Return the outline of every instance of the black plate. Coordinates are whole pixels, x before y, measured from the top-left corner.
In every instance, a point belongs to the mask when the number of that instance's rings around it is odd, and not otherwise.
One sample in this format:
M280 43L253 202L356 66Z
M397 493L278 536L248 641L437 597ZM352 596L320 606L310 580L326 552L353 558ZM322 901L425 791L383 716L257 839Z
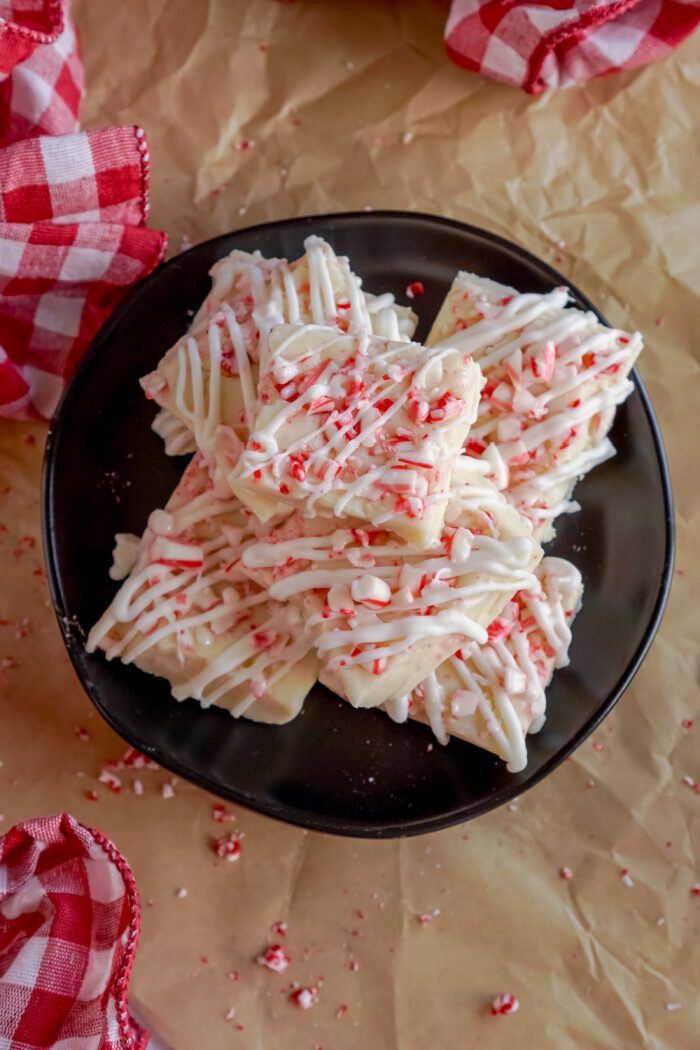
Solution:
M155 407L146 401L137 382L180 335L208 289L207 271L216 260L234 248L293 258L302 253L304 238L312 232L326 237L338 252L349 255L367 290L394 292L401 302L408 282L421 279L426 292L416 303L422 318L417 336L424 336L458 268L471 270L526 291L545 292L567 281L555 270L517 246L484 231L442 219L410 213L374 212L297 219L243 230L207 241L174 259L137 287L104 327L75 372L54 419L47 444L44 485L44 536L52 595L68 651L87 692L103 716L123 738L167 768L225 798L288 821L322 831L370 837L390 837L432 831L474 817L512 799L547 775L588 736L621 696L650 645L665 606L672 569L673 525L669 479L659 432L641 382L618 413L611 437L619 454L586 478L576 490L583 511L561 519L552 552L572 559L582 571L586 588L584 606L576 621L569 669L557 672L550 691L545 730L530 739L528 768L512 776L494 756L459 741L433 746L430 730L418 724L396 725L378 711L355 711L319 686L311 693L301 716L288 726L271 728L233 719L226 712L171 700L167 683L82 649L86 632L110 601L116 586L107 578L115 531L142 532L150 510L163 505L183 471L183 460L166 458L160 439L150 429ZM579 306L594 308L584 295L572 289Z

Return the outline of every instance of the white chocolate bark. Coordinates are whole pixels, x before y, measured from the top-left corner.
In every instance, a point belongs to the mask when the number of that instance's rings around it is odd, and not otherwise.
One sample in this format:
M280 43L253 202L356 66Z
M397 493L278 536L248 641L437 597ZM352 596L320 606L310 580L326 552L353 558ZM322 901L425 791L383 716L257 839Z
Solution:
M465 449L470 456L482 457L491 465L491 475L523 514L530 519L539 537L545 541L553 536L553 520L558 514L579 508L569 500L577 480L592 468L615 454L607 435L617 406L634 390L628 374L642 348L641 336L603 326L593 314L566 307L569 297L565 287L543 295L518 293L513 289L467 273L458 274L443 304L427 340L428 346L455 345L472 354L480 364L485 380L477 417Z
M103 649L108 659L117 658L170 681L175 699L196 698L204 707L214 704L229 709L233 715L276 724L287 722L299 713L307 693L316 679L318 664L298 608L273 601L239 569L240 553L255 539L250 517L229 493L217 493L204 460L199 454L191 463L164 510L153 511L143 537L118 537L112 577L125 579L115 598L89 635L87 650Z
M457 649L471 641L486 642L488 626L518 589L537 586L532 570L543 554L529 527L488 480L475 478L472 484L460 464L460 493L452 499L438 544L429 548L412 547L384 528L296 514L243 552L240 565L275 599L300 605L321 661L320 681L357 707L372 707L407 694Z
M452 470L476 412L481 381L480 370L470 357L447 347L429 351L415 343L393 342L363 333L353 334L315 325L302 327L280 326L270 336L268 367L260 375L257 407L248 443L229 479L233 491L265 522L284 503L310 517L314 515L361 519L392 531L410 543L427 546L439 539L447 504Z
M308 237L305 243L306 253L293 263L236 250L212 267L212 289L193 320L190 330L167 352L154 371L141 380L146 395L174 415L193 433L197 449L210 453L215 430L222 424L233 428L241 437L247 434L248 416L254 405L259 364L265 362L269 335L275 325L283 323L316 323L356 330L378 331L387 338L407 340L415 329L416 315L407 307L396 306L391 295L365 296L346 259L337 257L329 245L318 237Z
M446 744L450 736L456 736L495 753L507 763L510 772L520 772L527 764L526 734L540 731L545 720L546 693L555 669L567 666L572 621L580 606L583 587L580 574L572 564L562 559L547 557L535 568L536 586L519 591L489 627L486 644L471 644L453 655L412 692L384 708L394 720L401 722L410 717L428 723L440 743Z

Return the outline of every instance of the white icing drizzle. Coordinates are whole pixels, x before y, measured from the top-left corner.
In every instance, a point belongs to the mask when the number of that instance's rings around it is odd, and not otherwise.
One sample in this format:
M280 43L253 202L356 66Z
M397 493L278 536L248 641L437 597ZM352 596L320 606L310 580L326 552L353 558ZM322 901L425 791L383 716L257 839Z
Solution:
M251 255L236 251L212 268L213 288L193 322L190 332L165 358L176 356L175 400L171 407L195 436L196 446L210 451L212 434L220 422L237 426L247 421L222 419L220 385L230 376L240 379L246 415L253 411L256 391L249 363L266 367L270 334L277 325L309 323L336 326L355 332L381 330L403 340L414 328L413 314L406 308L393 306L393 296L381 296L381 309L370 312L359 279L351 270L347 258L337 258L328 244L314 235L305 241L306 254L290 266L285 259L264 259L258 251ZM142 381L148 395L167 406L173 391L160 368ZM186 401L186 389L191 389L191 404ZM228 337L222 346L222 333Z
M332 510L334 516L363 516L374 522L424 518L431 502L441 501L444 514L451 466L476 409L480 374L471 359L448 347L430 350L411 343L394 343L363 333L355 337L321 325L279 329L267 370L259 378L260 407L248 444L230 478L235 491L245 500L247 491L261 493L271 499L304 505L307 514ZM441 519L435 516L437 533Z
M189 454L195 451L196 444L191 430L181 419L168 409L161 408L154 418L151 428L164 442L166 456L177 456Z
M164 646L165 672L174 658L179 677L171 692L176 699L193 697L206 707L239 686L242 690L232 714L240 716L310 650L311 642L297 608L272 602L240 569L240 554L257 538L233 496L222 499L216 495L200 458L195 458L165 511L153 511L142 538L118 536L112 577L131 571L105 613L90 631L86 648L91 652L101 647L109 660L118 657L125 663L133 663Z
M473 353L486 378L476 421L469 434L466 452L489 461L493 478L538 531L551 533L551 520L559 513L578 507L567 500L577 479L615 452L605 437L617 407L634 389L627 375L642 346L641 336L602 326L594 314L566 308L568 290L558 289L546 295L518 294L507 288L464 274L457 278L436 323L437 337Z
M242 554L241 567L268 588L269 595L279 601L300 600L307 611L307 627L316 634L315 645L330 672L358 664L378 675L384 672L387 660L406 652L417 642L453 636L485 642L487 635L478 618L484 602L493 596L504 595L504 601L517 590L537 585L529 568L538 546L526 535L505 539L474 533L463 526L448 525L436 547L426 549L403 543L384 530L368 528L336 528L330 520L320 529L306 518L296 514L277 530L247 547ZM463 517L479 500L478 491L464 498L460 508ZM488 528L494 529L488 514L483 520Z
M545 558L535 571L537 581L535 586L519 591L489 628L489 640L485 645L472 644L459 651L428 677L413 693L408 706L408 714L427 720L440 744L446 743L451 733L496 751L507 763L510 772L519 772L527 763L526 732L538 732L544 723L546 702L545 693L555 668L566 667L571 636L570 623L580 605L582 586L579 570L563 559Z

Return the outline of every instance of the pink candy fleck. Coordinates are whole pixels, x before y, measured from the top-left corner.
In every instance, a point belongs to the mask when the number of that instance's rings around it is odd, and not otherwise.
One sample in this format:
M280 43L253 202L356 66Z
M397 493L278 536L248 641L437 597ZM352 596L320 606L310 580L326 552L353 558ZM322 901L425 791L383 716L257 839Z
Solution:
M515 1013L520 1007L519 1000L511 994L505 993L497 996L492 1002L490 1011L492 1016L505 1016Z
M414 281L407 286L405 292L408 299L413 299L417 296L424 294L425 290L424 284L420 281Z
M237 861L240 857L242 846L241 848L240 835L236 832L232 832L228 835L213 840L211 846L214 853L219 857L231 862Z
M562 880L567 881L572 879L574 875L573 871L569 866L565 866L560 869L559 875Z
M302 1009L307 1010L314 1006L318 1000L318 989L314 987L309 988L304 987L296 989L292 992L289 999Z
M99 776L99 781L107 786L109 790L116 794L120 794L122 789L122 783L120 778L105 768L101 772Z
M216 803L212 805L212 819L216 823L222 824L226 822L232 822L236 820L236 816L228 811L225 805L221 803Z
M291 963L291 958L285 947L279 944L275 944L267 948L256 960L258 964L267 968L276 973L283 973Z

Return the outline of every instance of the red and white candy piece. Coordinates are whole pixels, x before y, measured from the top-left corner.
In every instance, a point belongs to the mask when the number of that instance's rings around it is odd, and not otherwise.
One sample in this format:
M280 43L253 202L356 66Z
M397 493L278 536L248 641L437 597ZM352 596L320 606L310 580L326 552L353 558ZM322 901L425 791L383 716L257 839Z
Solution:
M231 832L230 834L213 840L212 845L213 852L218 856L230 862L234 862L239 859L241 852L240 834L236 832Z
M153 542L151 549L151 558L153 562L172 568L194 569L202 566L204 557L201 547L172 540L158 534Z
M291 958L285 947L278 944L269 947L256 958L257 963L276 973L283 973L291 963Z
M511 994L503 993L495 997L491 1005L491 1016L503 1016L515 1013L520 1007L519 1000Z
M353 600L371 608L383 608L389 605L391 601L391 589L387 583L379 577L372 575L363 575L352 581L351 594Z
M316 1004L318 1000L318 987L302 987L293 991L290 996L290 1000L302 1009L307 1010Z

